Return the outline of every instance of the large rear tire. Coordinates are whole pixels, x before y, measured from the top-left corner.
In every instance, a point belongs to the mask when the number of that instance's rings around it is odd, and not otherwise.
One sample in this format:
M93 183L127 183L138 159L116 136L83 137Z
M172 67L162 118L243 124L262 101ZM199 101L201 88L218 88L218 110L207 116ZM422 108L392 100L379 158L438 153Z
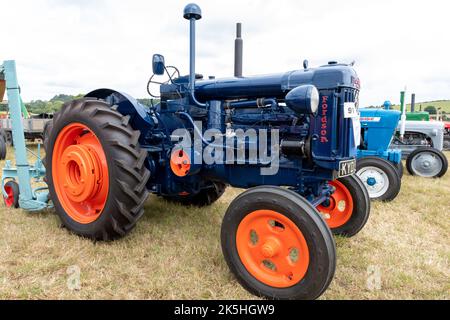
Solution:
M167 196L163 196L164 199L170 202L176 203L181 205L190 206L190 205L198 207L202 207L211 205L219 199L224 193L226 191L227 185L223 183L219 182L212 182L209 186L203 189L199 193L192 195L187 194L185 195Z
M417 176L429 178L439 178L443 177L446 173L448 169L448 161L445 155L440 151L436 149L428 147L422 147L415 150L408 156L406 164L408 172L413 176Z
M42 136L42 140L44 144L44 149L46 145L51 133L51 131L53 127L53 122L52 120L45 123Z
M129 117L121 114L105 102L93 99L79 99L64 105L61 111L55 114L53 121L53 128L46 142L47 159L46 164L47 171L46 175L50 196L54 203L56 211L65 227L78 235L97 240L113 240L124 236L130 232L144 213L144 204L148 195L146 184L151 174L145 166L147 153L140 148L138 141L140 134L129 125Z
M321 212L332 232L336 235L348 237L352 237L359 233L364 228L369 218L371 207L370 199L367 190L361 180L356 176L349 176L328 183L335 188L335 192L331 196L329 203L320 205L317 209Z
M261 186L249 190L237 197L229 207L223 221L221 235L222 248L227 264L242 286L255 295L271 299L316 299L327 289L334 275L336 262L336 252L334 240L328 227L315 208L306 200L294 192L279 187Z
M370 199L376 201L383 201L388 202L394 200L400 192L401 186L401 179L396 167L390 162L381 158L375 157L364 157L366 158L359 159L357 163L357 175L364 184L369 194Z

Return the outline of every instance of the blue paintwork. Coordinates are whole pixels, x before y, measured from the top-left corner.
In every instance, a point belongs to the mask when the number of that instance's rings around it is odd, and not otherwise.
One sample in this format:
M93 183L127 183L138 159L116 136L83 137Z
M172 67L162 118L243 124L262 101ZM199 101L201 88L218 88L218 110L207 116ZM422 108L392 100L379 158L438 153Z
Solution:
M161 102L154 108L146 108L125 94L105 89L94 91L86 96L105 99L112 105L117 105L120 112L131 117L130 124L142 133L140 141L141 147L149 152L147 164L152 173L147 187L156 194L176 195L182 192L197 193L211 181L220 181L236 187L247 188L260 185L273 185L288 186L307 198L315 205L327 200L332 191L326 182L337 178L340 161L356 159L357 148L353 133L352 120L344 118L344 102L356 102L359 89L359 79L351 66L334 64L307 70L299 70L278 74L248 77L205 80L198 79L195 83L195 96L205 107L199 106L191 97L189 87L189 77L182 77L169 84L161 86ZM230 129L264 129L271 128L280 130L280 139L293 139L302 140L310 145L311 152L309 161L306 157L281 155L280 168L277 174L267 176L261 175L261 168L268 166L261 159L242 163L203 165L198 166L187 176L183 178L176 177L171 171L169 164L170 153L176 144L170 140L172 134L176 129L185 128L202 136L206 129L216 129L225 134L225 119L232 124ZM320 94L320 106L317 114L298 114L284 104L287 93L301 85L315 85ZM257 108L260 98L264 98L264 108ZM212 143L204 139L201 143L204 148ZM202 126L195 125L193 121L200 121ZM233 113L225 112L229 108L233 109Z
M27 154L22 119L20 90L18 82L15 61L4 61L3 65L0 65L0 73L6 82L6 86L8 98L8 105L11 117L12 125L12 131L15 153L16 167L12 166L10 161L7 161L5 166L2 171L2 179L1 186L4 197L6 195L4 188L5 183L10 180L18 180L20 192L19 203L20 207L28 211L38 211L53 206L49 201L47 188L43 188L33 189L30 182L32 178L40 182L45 175L45 169L40 158L40 145L38 148L37 160L33 167L28 164Z
M311 101L319 98L317 89L312 85L303 85L297 87L289 92L286 96L285 100L287 107L288 107L299 115L316 113L318 110L311 110ZM315 98L312 97L315 93Z
M396 164L400 163L402 158L401 150L389 149L392 139L399 122L401 114L399 111L392 110L378 109L360 108L361 118L361 122L363 141L363 145L358 148L358 158L373 156L382 158Z

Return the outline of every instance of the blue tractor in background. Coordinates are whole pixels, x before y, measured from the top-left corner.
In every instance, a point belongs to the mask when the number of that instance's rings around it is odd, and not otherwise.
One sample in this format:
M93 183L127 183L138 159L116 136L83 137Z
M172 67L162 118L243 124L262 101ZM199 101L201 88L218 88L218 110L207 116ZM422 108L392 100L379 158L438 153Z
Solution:
M361 143L358 149L357 174L363 182L368 190L371 200L389 201L393 200L399 194L401 187L401 178L403 175L402 151L398 149L391 149L389 148L400 119L401 113L394 110L376 109L360 108L361 136Z

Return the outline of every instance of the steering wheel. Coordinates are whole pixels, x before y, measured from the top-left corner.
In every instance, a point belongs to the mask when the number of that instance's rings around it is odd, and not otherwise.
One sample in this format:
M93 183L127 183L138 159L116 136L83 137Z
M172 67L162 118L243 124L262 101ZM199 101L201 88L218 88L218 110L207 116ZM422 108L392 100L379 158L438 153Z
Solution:
M178 69L176 67L172 66L168 66L164 68L166 72L162 75L153 74L149 80L147 86L147 91L149 95L153 98L159 99L161 96L153 93L156 91L159 91L159 86L171 83L173 84L175 79L180 77L180 73ZM157 85L158 89L155 88Z

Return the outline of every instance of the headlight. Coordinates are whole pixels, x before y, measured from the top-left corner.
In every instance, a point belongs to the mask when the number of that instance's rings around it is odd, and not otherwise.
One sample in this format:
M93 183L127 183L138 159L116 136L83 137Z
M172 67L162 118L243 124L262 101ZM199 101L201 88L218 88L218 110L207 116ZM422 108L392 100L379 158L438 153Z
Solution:
M295 88L288 93L285 99L286 105L292 110L296 113L301 115L308 114L313 114L317 113L319 106L319 101L320 97L319 93L317 89L314 85L303 85Z

